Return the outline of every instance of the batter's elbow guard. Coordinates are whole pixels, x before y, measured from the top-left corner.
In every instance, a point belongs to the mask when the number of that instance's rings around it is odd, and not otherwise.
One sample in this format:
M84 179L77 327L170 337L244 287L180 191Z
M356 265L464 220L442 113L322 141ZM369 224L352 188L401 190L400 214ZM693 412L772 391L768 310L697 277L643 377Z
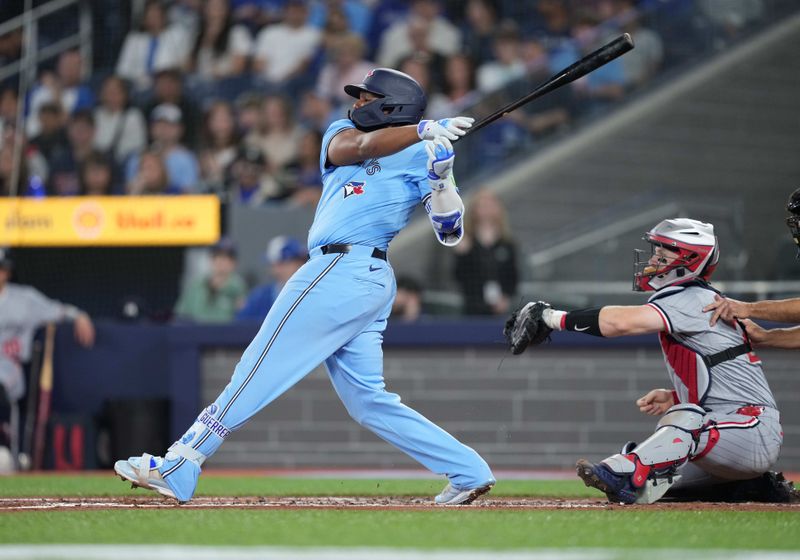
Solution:
M465 211L463 203L455 187L438 192L434 191L424 200L424 205L438 241L444 245L449 247L457 245L464 236L463 220Z
M463 225L463 219L464 211L462 206L462 210L454 210L446 214L431 213L429 217L438 241L446 246L454 246L458 244L463 237L464 232Z

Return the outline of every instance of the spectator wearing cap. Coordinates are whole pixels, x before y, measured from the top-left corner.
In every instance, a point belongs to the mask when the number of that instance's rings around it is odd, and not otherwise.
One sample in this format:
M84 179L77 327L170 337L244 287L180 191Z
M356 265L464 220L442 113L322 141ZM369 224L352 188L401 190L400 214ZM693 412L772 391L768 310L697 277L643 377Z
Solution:
M158 152L163 159L167 169L168 181L167 191L179 193L190 193L198 190L200 179L199 164L195 155L179 142L183 134L182 115L180 108L171 104L163 104L156 107L151 114L150 130L152 139L150 150ZM126 166L126 178L127 182L131 181L139 167L139 156L132 156Z
M232 179L227 188L227 197L229 202L236 204L252 206L259 206L270 200L276 200L282 197L282 190L276 180L268 173L266 159L260 149L254 147L244 146L240 150L237 158L232 167Z
M142 91L151 86L153 76L158 70L183 66L188 54L191 43L186 31L179 25L168 25L165 7L157 0L147 0L139 29L130 31L126 37L117 63L116 74L133 82L137 91Z
M11 283L12 262L10 250L0 246L0 448L16 448L17 420L17 404L25 395L25 387L23 365L30 360L33 338L36 330L48 323L67 321L73 321L75 338L83 347L92 347L95 339L95 329L90 317L84 312L73 306L50 299L33 287Z
M183 134L181 141L191 149L197 149L197 142L199 134L198 125L202 120L202 114L198 107L185 93L182 71L176 68L169 68L158 71L155 75L152 96L144 108L144 112L148 119L152 120L152 113L157 106L164 104L171 104L180 108L182 116Z
M268 313L283 287L295 272L300 269L307 259L307 253L304 246L297 239L287 236L279 236L272 239L268 245L265 255L272 281L254 288L250 293L244 305L236 314L236 320L262 322Z
M223 323L230 322L244 301L246 290L245 282L236 271L237 263L237 250L233 241L227 238L223 238L211 248L211 264L209 273L190 283L180 295L175 308L176 319L204 323Z

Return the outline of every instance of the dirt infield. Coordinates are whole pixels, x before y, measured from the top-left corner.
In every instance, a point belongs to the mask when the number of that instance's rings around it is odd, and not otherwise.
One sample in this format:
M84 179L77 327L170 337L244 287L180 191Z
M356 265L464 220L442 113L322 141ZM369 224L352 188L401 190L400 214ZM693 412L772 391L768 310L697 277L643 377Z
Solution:
M482 499L468 506L434 506L429 498L411 497L197 497L187 504L179 505L173 500L156 496L136 497L46 497L0 498L0 513L27 511L66 511L85 510L190 508L195 509L226 508L239 509L331 509L354 510L440 510L444 509L509 510L527 509L532 510L642 510L646 509L673 510L789 511L800 512L800 504L730 503L696 502L662 502L650 505L633 505L611 504L599 499L523 498L498 498Z

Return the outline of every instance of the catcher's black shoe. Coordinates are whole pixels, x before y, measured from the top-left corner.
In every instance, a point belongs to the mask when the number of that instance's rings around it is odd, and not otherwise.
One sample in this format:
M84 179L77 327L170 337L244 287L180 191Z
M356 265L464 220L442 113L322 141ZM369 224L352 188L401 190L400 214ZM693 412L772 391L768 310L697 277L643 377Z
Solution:
M734 503L745 502L780 503L800 503L800 493L791 481L786 480L782 473L770 471L752 479L727 482L705 487L696 487L671 489L667 494L668 498L678 501L701 501Z
M587 487L592 487L604 492L610 502L632 504L636 502L637 498L637 494L629 476L615 474L603 464L593 464L584 459L579 459L576 464L576 470L577 474L584 482Z

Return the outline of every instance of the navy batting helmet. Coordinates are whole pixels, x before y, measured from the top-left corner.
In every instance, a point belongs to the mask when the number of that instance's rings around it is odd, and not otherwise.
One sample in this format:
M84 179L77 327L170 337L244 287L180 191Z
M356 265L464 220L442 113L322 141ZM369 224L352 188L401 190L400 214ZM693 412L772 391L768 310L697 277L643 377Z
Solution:
M385 68L376 68L369 72L362 83L357 85L349 84L344 87L344 91L352 97L359 98L362 91L372 93L380 98L375 100L349 112L348 116L360 131L369 131L388 126L414 124L420 121L427 104L425 93L419 83L410 76L396 70Z

